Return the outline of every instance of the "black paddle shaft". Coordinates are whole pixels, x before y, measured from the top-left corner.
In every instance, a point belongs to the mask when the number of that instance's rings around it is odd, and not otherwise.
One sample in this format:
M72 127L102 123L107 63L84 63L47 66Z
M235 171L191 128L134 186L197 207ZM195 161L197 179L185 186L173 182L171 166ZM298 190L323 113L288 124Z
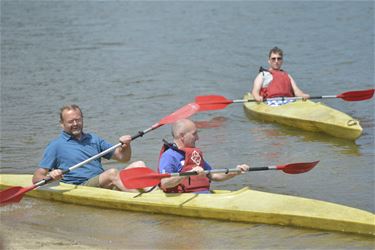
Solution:
M217 173L224 173L226 174L236 172L240 172L240 170L236 169L230 169L226 168L224 169L210 170L206 170L205 172L206 174ZM256 171L273 170L277 170L277 167L275 166L267 166L265 167L253 167L248 170L249 171ZM198 175L198 172L194 171L190 171L192 172L175 173L171 173L171 176L191 176Z

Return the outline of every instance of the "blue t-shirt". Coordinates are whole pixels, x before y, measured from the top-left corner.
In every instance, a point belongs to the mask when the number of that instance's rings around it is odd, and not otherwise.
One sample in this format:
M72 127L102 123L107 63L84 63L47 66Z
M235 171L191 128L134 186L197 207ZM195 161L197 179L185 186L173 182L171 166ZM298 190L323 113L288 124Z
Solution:
M79 163L84 161L93 156L113 146L113 145L107 142L93 133L84 133L79 141L64 131L63 131L59 137L50 142L44 152L44 154L39 166L50 170L58 168L64 170L65 170ZM77 184L81 184L91 178L104 172L100 157L64 175L64 177L61 181L66 183ZM113 152L110 152L102 157L109 159L113 156Z
M185 159L185 155L181 152L168 148L162 155L159 162L159 172L162 173L180 173L184 165ZM210 165L205 161L204 162L204 170L210 170L212 169Z

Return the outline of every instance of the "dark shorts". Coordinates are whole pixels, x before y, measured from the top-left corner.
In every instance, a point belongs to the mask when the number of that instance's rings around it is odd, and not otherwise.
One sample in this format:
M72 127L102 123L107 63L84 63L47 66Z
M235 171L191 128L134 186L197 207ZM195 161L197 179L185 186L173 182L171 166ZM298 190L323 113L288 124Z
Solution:
M94 177L81 184L83 186L98 187L100 187L99 179L99 175L98 175Z

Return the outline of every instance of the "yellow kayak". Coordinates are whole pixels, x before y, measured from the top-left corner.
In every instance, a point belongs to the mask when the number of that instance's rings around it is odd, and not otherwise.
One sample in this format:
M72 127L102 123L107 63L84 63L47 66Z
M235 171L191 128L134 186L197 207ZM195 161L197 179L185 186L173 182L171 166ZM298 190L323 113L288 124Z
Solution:
M270 122L274 122L302 129L307 131L318 132L322 132L336 137L353 140L357 139L362 133L362 128L358 120L356 120L344 113L329 107L321 103L317 103L307 100L306 101L299 100L279 106L271 106L264 103L250 102L244 102L244 110L248 116ZM253 99L252 95L249 93L244 96L244 100Z
M301 227L322 230L356 233L370 235L375 235L375 215L370 212L337 204L317 200L250 190L249 188L244 188L237 191L216 191L212 194L194 194L190 193L180 194L167 194L157 189L149 193L139 194L89 187L66 184L62 183L54 186L47 185L26 193L26 195L39 198L82 205L134 211L166 214L233 221L270 224ZM11 174L0 174L0 185L2 189L14 186L31 186L31 175Z

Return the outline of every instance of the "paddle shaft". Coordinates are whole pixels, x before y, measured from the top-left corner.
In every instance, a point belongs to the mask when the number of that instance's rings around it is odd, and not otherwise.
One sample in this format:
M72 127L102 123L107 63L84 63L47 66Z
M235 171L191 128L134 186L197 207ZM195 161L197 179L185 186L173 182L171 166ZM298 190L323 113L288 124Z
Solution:
M200 106L200 111L212 110L217 109L221 109L232 103L256 102L256 99L251 99L243 100L245 99L230 100L222 96L214 95L209 95L207 96L197 96L196 101ZM334 95L312 96L305 99L328 99L340 98L346 101L359 101L371 99L374 95L375 89L369 89L365 90L350 91L345 92L338 95ZM265 99L262 101L273 100L282 100L280 101L289 100L300 100L305 98L302 97L276 97L272 98Z
M137 139L135 138L141 137L145 134L165 124L167 124L175 122L180 119L189 117L197 112L198 112L199 106L198 104L194 103L190 103L186 105L167 116L160 120L160 121L149 128L143 131L139 131L136 135L132 136L132 140Z
M133 140L137 138L141 137L145 134L163 125L159 123L154 124L152 127L151 127L143 131L140 131L135 135L130 138Z
M237 103L254 102L258 102L254 99L234 99L236 100L210 101L200 103L201 106L208 105L212 105L221 104L226 106L232 103ZM275 97L277 98L273 98L263 99L263 103L264 102L268 100L279 100L283 101L286 100L293 100L304 99L301 97ZM316 97L309 97L309 99L313 99L332 98L336 98L336 96L318 96Z
M153 186L158 185L163 178L195 176L201 174L196 171L185 172L181 173L158 173L149 168L145 167L146 168L136 168L124 169L120 171L120 176L121 180L125 187L133 189L140 188L149 187ZM276 165L260 167L251 167L246 171L253 171L276 170L280 170L288 174L299 174L307 172L311 170L315 166L320 162L315 160L314 162L310 162L292 163L284 165ZM243 172L238 168L230 169L226 168L224 169L215 169L203 171L203 174L222 173L226 174L230 173L234 173L239 174Z
M274 98L269 98L262 100L264 101L268 101L273 100L277 101L292 100L300 100L304 98L302 97L276 97ZM323 96L312 96L307 99L330 99L337 98L337 96L335 95L327 95ZM256 100L254 99L246 99L248 100L240 99L236 99L238 100L233 100L230 102L237 103L252 102L256 102Z
M221 169L205 170L204 172L205 174L220 173L226 173L224 174L231 173L240 173L241 171L235 168L229 169L225 168L227 169ZM266 167L253 167L247 170L248 171L255 171L274 170L280 170L276 167L278 166L268 166ZM178 176L182 177L183 176L191 176L198 175L198 172L194 171L190 171L192 172L174 173L170 173L170 177L174 177Z

